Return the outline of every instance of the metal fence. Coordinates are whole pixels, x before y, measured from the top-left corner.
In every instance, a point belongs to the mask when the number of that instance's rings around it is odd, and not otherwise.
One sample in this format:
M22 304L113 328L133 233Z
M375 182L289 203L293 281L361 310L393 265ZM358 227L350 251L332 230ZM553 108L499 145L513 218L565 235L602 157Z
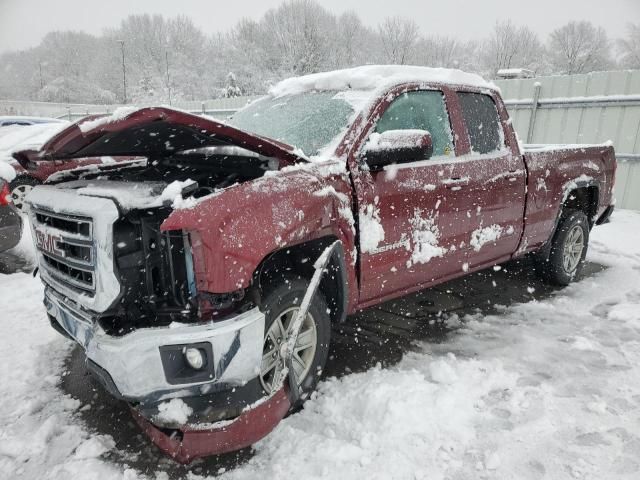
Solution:
M617 173L615 193L618 207L640 210L640 70L600 72L578 75L541 77L532 79L500 80L495 83L500 87L515 128L524 143L545 144L564 144L613 142L619 164Z
M640 210L640 70L601 72L578 75L540 77L529 79L514 79L497 81L519 137L526 143L543 144L564 144L613 142L619 163L615 190L618 207ZM54 103L5 101L0 100L0 114L52 116L74 120L93 113L111 113L118 105L52 104ZM223 119L258 97L236 97L201 101L174 102L173 106L193 113L206 114Z
M115 109L124 105L118 104L103 105L89 104L75 104L40 102L4 100L0 100L0 115L18 115L51 117L73 121L92 114L112 113ZM244 106L249 102L260 97L256 96L237 97L213 99L204 101L181 101L175 102L170 106L194 113L210 115L217 118L225 118ZM136 103L138 107L155 105L159 103Z

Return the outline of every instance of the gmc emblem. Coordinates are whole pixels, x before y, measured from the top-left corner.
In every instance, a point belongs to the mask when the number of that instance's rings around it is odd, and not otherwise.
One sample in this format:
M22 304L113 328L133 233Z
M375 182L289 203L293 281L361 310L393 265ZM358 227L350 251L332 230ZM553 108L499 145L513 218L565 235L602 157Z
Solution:
M62 240L59 236L50 234L50 233L36 229L35 232L35 239L36 247L44 252L61 257L64 257L65 252L58 247L58 242Z

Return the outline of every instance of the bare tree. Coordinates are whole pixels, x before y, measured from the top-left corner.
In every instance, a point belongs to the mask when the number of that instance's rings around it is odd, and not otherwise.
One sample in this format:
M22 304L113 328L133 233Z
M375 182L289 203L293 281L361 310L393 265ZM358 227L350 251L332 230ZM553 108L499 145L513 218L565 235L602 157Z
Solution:
M629 24L627 28L627 37L618 41L618 43L621 55L621 64L628 68L640 68L640 23L636 24Z
M419 38L419 30L415 21L397 16L387 18L378 26L378 31L383 49L385 61L392 64L404 64L409 63L414 52L414 48Z
M376 54L375 50L376 44L376 34L370 29L364 26L358 15L354 11L349 11L344 13L337 18L336 27L335 49L332 59L331 67L336 68L341 68L375 62Z
M611 45L603 28L594 26L591 22L582 21L578 22L571 22L551 32L548 48L550 56L550 60L555 72L566 74L582 73L607 69L611 64Z
M433 67L445 67L447 68L458 67L462 56L463 43L455 38L446 36L431 36L420 38L416 45L416 55L417 63Z
M483 62L487 73L493 77L499 69L517 68L524 68L536 71L540 68L540 62L543 52L543 47L536 33L525 26L517 27L509 20L505 22L497 22L491 35L483 44Z
M336 30L335 17L314 0L292 0L282 4L277 8L267 11L261 23L265 37L262 42L271 47L270 58L281 65L286 73L297 75L311 73L320 71L332 53L332 45Z

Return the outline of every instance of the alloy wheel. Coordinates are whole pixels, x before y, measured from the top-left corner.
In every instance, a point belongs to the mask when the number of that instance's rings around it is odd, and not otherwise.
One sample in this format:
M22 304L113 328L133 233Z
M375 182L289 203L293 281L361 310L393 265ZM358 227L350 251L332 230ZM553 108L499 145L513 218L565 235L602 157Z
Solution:
M260 379L263 389L269 394L279 386L275 384L280 379L282 371L285 366L285 361L282 355L284 344L287 340L293 320L299 311L299 307L291 307L282 312L272 323L265 336L261 366ZM299 386L309 372L315 356L317 345L317 331L313 317L308 313L301 326L293 352L292 361L295 377Z
M16 208L22 212L26 212L27 207L25 203L25 198L31 191L34 187L31 185L24 184L26 185L18 185L12 190L10 195L12 202Z
M584 239L584 233L582 227L579 225L575 225L570 231L567 236L564 244L562 261L565 272L572 275L576 270L582 258L585 244Z

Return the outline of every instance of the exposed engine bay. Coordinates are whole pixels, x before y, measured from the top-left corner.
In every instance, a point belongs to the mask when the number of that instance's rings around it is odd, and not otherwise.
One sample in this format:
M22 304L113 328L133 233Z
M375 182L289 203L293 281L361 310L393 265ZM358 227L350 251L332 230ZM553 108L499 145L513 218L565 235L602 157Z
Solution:
M235 313L243 306L250 307L250 302L243 302L244 292L229 292L218 295L207 292L196 293L189 235L182 231L161 231L160 226L173 210L172 199L165 193L172 182L187 182L180 193L184 197L200 198L241 183L263 176L266 171L278 169L278 161L238 147L216 146L181 152L169 157L147 160L145 165L94 174L84 174L81 179L58 185L54 188L66 191L75 191L78 196L99 197L112 200L118 208L118 218L113 225L113 268L120 285L120 294L110 308L98 314L97 320L105 331L112 335L123 335L140 327L166 326L173 322L186 323L202 320L203 316L222 315L232 306ZM77 277L74 287L79 293L93 295L89 288L84 290L82 279L87 280L86 273L65 265L64 260L74 260L72 252L63 259L43 252L47 265L55 274L60 269L62 281L67 276ZM65 222L38 211L35 224L65 230ZM64 235L56 244L60 247L65 245Z

